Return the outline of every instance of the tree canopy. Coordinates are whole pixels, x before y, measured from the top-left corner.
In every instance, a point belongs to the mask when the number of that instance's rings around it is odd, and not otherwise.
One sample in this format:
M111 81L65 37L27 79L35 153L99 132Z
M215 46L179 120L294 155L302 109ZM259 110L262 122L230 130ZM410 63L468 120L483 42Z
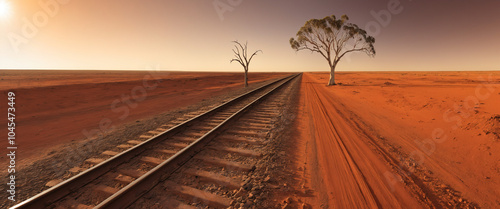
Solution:
M335 85L334 78L333 78L336 65L345 55L351 52L364 52L370 56L374 56L376 52L374 47L375 39L374 37L368 35L366 31L355 24L347 22L349 19L347 15L344 15L338 19L333 15L320 19L312 19L307 21L300 29L297 33L295 38L290 39L291 48L297 51L303 50L307 50L321 54L328 62L331 69L331 75L329 85Z

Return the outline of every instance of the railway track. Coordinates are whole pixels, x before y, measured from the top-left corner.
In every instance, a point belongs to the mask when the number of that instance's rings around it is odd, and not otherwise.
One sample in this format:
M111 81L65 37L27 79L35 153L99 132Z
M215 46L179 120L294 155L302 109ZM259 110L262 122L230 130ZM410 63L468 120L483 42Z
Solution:
M265 208L260 204L262 200L268 198L268 194L264 190L263 186L253 179L254 174L253 169L263 169L261 160L266 157L262 156L269 154L269 143L273 138L273 134L279 133L282 128L282 123L291 117L285 111L284 105L296 88L301 79L295 79L270 96L235 120L223 131L207 144L207 149L203 150L185 164L172 175L140 198L128 208L209 208L247 208L256 207Z
M12 208L123 208L128 207L137 202L149 202L145 200L137 201L151 190L161 188L168 193L162 199L157 201L165 203L157 207L180 208L188 208L198 206L214 208L222 208L230 205L232 200L228 198L228 190L222 195L210 193L198 188L191 187L174 179L195 179L199 181L215 183L226 189L232 189L237 192L244 183L229 177L236 172L249 172L255 168L244 159L259 158L259 152L238 148L235 144L245 144L260 143L250 137L259 137L259 129L266 127L272 121L269 117L273 112L272 106L255 111L247 111L298 76L298 74L283 78L257 89L242 95L210 110L196 115L189 115L190 119L186 121L161 127L125 144L118 146L116 150L108 150L102 153L102 158L91 158L86 161L87 165L75 168L74 172L80 173L17 205ZM247 125L227 129L244 114L253 114L241 120ZM220 171L221 167L225 175L212 171ZM243 162L231 161L232 158ZM213 143L222 143L217 146Z

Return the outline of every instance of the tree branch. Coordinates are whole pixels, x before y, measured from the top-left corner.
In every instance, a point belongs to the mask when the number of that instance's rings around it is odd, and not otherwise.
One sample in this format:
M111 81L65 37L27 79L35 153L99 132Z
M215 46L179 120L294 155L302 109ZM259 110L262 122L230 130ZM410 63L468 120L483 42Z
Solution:
M234 53L236 58L231 59L230 62L231 63L235 61L241 64L246 72L248 69L250 63L252 59L259 51L263 53L262 50L258 50L251 55L250 59L248 59L248 53L247 42L243 45L237 41L233 41L235 44L236 51L235 49L232 49L233 53ZM240 50L241 48L241 52Z
M252 54L248 62L248 63L247 67L249 65L251 61L254 56L255 55L260 51L262 53L263 53L262 50L258 50Z
M346 54L351 52L360 51L367 51L370 49L366 48L357 48L359 49L354 49L348 50L343 53L342 54L338 59L339 60Z

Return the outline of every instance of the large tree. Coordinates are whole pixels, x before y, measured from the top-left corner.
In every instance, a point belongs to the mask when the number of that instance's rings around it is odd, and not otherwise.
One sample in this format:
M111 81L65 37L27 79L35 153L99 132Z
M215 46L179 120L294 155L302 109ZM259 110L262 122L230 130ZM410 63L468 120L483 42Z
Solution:
M339 20L333 15L320 19L312 19L306 22L304 26L300 28L296 35L296 38L291 38L290 43L292 48L297 51L304 50L308 50L319 53L327 60L330 67L330 77L328 85L335 85L334 73L337 64L347 53L354 52L364 52L370 56L375 56L375 50L373 45L376 39L368 35L366 31L362 29L355 24L346 22L349 20L348 15L343 15Z
M235 42L235 49L233 49L236 58L231 59L230 62L231 64L234 60L235 61L239 63L243 66L244 70L244 84L246 88L248 85L248 75L247 75L250 63L252 59L259 51L263 53L262 50L258 50L253 53L249 58L248 55L247 43L246 42L244 46L237 41L233 41L234 44Z

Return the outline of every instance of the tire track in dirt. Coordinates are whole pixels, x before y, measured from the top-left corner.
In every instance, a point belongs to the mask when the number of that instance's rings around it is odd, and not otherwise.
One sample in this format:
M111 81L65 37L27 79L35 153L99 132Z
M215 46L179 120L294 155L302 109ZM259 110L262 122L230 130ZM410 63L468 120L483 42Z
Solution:
M365 178L359 170L357 165L353 160L349 152L343 143L341 138L333 124L326 108L315 89L309 85L305 88L308 88L311 95L308 96L309 100L314 116L320 116L316 120L320 121L320 123L316 123L316 128L324 135L328 135L328 138L333 140L325 140L319 150L322 155L326 155L324 159L334 159L336 162L329 162L340 166L343 170L337 170L338 177L345 183L340 185L343 191L342 193L341 199L346 200L344 203L352 206L374 208L381 205L374 197L372 190L365 180ZM328 173L335 173L327 167ZM331 179L328 179L327 182L333 183Z
M373 152L365 142L366 140L360 138L361 133L353 128L340 116L332 98L325 86L312 80L308 75L304 75L304 80L306 108L312 116L309 120L313 120L312 124L315 131L312 137L317 147L317 153L310 154L316 154L319 161L320 169L325 185L329 198L329 206L333 208L418 208L422 207L421 203L402 185L388 185L383 173L390 170L386 162L379 157L377 153Z

